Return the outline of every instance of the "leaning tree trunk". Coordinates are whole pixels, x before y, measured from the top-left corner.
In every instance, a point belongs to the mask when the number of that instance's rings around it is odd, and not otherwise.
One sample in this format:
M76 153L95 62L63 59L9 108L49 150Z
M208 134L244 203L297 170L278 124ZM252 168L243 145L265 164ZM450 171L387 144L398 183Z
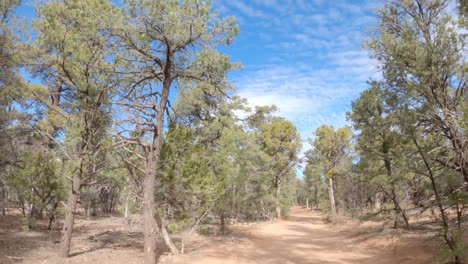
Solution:
M391 161L387 158L385 158L384 161L385 166L387 171L387 175L389 178L391 182L391 198L394 204L397 217L400 215L405 223L406 229L410 229L409 221L404 210L402 209L398 200L396 192L396 188L393 180L392 171ZM395 228L398 226L397 219L395 219ZM387 156L388 150L384 149L384 152ZM384 147L385 148L385 144Z
M405 224L406 229L410 229L409 221L407 216L403 209L402 209L398 200L397 196L393 182L392 182L391 186L391 190L392 194L391 198L394 204L395 210L397 216L397 218L399 214L402 217ZM396 218L395 221L394 228L397 228L398 226L398 222Z
M162 221L162 220L157 211L155 213L155 218L157 222L159 230L161 231L161 234L165 243L169 248L172 254L176 255L179 254L179 251L170 238L169 234Z
M62 231L62 235L59 256L66 258L69 254L71 245L71 240L73 228L75 214L80 191L81 183L81 175L79 169L74 175L72 181L72 187L69 194L67 204L66 213L63 230Z
M459 264L463 263L462 257L460 253L458 252L457 248L458 244L453 234L454 234L452 230L450 230L450 221L447 213L442 202L442 198L436 183L435 176L433 170L430 165L423 151L418 143L416 138L412 134L412 140L415 145L416 146L421 157L429 174L429 178L431 182L431 186L435 196L435 201L441 215L442 220L443 232L443 236L448 246L453 254L453 259L455 264Z

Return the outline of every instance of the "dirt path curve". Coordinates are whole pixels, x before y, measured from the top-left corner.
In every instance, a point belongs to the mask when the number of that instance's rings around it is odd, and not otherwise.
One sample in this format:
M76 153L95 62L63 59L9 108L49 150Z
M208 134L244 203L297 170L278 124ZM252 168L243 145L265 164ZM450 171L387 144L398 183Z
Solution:
M287 219L270 223L256 225L250 227L242 226L234 228L234 234L231 238L210 242L183 256L169 257L165 259L161 259L161 263L186 264L231 264L235 263L246 264L256 263L261 264L280 264L305 263L330 264L361 263L365 264L392 263L405 264L434 263L434 249L420 240L414 241L392 241L387 238L378 238L375 233L370 234L355 225L350 224L340 225L333 225L323 223L321 214L317 211L308 210L296 207L291 210L290 215Z

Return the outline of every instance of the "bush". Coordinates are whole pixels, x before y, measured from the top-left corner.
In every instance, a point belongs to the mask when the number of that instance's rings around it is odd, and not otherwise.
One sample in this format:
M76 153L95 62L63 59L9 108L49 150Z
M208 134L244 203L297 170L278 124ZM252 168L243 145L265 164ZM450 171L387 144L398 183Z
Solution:
M21 227L23 231L29 231L35 227L36 223L36 219L31 217L24 216L20 218L21 223Z

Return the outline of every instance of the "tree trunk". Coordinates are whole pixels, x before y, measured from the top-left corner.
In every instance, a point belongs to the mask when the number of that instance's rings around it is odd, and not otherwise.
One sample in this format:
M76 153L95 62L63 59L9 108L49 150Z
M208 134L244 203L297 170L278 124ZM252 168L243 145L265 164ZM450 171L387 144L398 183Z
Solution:
M56 219L56 210L59 204L58 200L57 202L55 202L49 215L49 223L47 229L51 231L55 223Z
M319 205L318 198L318 187L316 186L314 186L314 207L317 208L318 208L318 203Z
M382 206L382 202L381 193L379 192L375 194L374 203L374 209L377 211L375 212L379 212Z
M125 203L124 218L127 219L129 215L129 210L128 206L129 200L129 191L126 196Z
M328 177L328 190L330 202L332 216L333 220L337 214L337 210L336 208L334 192L333 181L332 177Z
M434 192L435 200L442 218L443 234L444 239L450 249L454 254L453 259L454 257L454 263L459 264L463 263L460 255L457 251L457 243L453 236L453 232L451 232L450 227L450 222L446 212L443 205L441 196L440 196L435 179L435 176L431 167L423 151L417 141L413 134L412 136L413 142L417 148L420 155L429 173L429 178L431 182L431 186Z
M306 198L306 208L309 209L309 198Z
M165 114L166 107L168 100L172 79L168 71L167 67L165 73L165 79L163 82L163 88L160 102L157 108L157 122L155 127L151 149L147 160L145 177L144 182L144 221L145 225L144 256L144 264L156 264L156 243L158 228L157 218L158 216L156 210L154 198L155 198L155 183L156 173L158 166L163 139ZM166 245L172 250L173 245L167 232L164 227L163 232L166 232L163 235Z
M2 189L2 215L5 216L6 214L6 199L5 186L3 186Z
M169 248L172 254L176 255L179 254L179 250L177 248L173 243L166 228L162 221L162 220L157 211L155 213L155 218L157 222L158 226L161 231L161 234L165 243Z
M144 264L156 264L156 243L158 230L158 226L156 222L155 215L156 212L154 199L155 177L157 165L157 161L155 160L154 153L150 153L151 157L147 162L147 166L144 181L144 188L143 186L144 197L143 201L144 207Z
M392 197L391 197L395 207L395 209L397 216L397 218L399 214L403 219L405 223L406 229L410 229L409 221L407 216L406 215L406 214L401 207L398 201L394 186L393 182L392 184ZM395 220L395 228L397 228L397 220Z
M386 168L387 174L391 183L391 198L394 204L397 217L398 217L399 214L403 219L405 223L406 229L410 230L410 227L408 219L404 211L401 207L398 201L392 174L392 168L390 159L386 158L384 158L384 163ZM383 146L385 155L389 154L385 143ZM397 219L395 221L395 229L397 226Z
M276 216L279 220L281 217L281 212L280 199L280 195L281 187L278 183L276 189L276 206L275 210L276 212Z
M63 230L62 231L62 235L59 256L64 258L68 257L71 245L71 239L74 221L74 217L76 212L77 203L79 196L81 184L81 175L78 170L74 175L72 181L72 187L69 194L67 204L66 213Z
M92 204L92 200L90 197L87 202L86 209L87 207L86 212L87 210L86 216L87 220L90 220L90 217L92 213L91 211L92 207L91 209Z
M36 219L43 219L43 215L42 210L41 210L38 208L33 204L32 204L30 213L30 217Z
M225 212L221 213L220 220L220 226L221 224L220 230L223 235L225 232L225 217L224 213Z

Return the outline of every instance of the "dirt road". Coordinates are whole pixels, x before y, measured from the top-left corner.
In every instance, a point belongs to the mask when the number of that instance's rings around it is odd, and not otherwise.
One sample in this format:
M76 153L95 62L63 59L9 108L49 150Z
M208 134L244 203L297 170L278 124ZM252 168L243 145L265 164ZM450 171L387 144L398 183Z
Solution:
M296 207L292 209L288 218L284 220L249 227L243 226L236 227L232 237L210 242L199 247L186 255L173 257L164 257L160 260L164 263L183 264L249 264L253 263L270 264L314 263L321 264L328 264L363 263L376 264L381 263L418 264L438 263L433 259L436 252L435 248L423 240L395 238L393 233L391 237L376 228L346 224L333 225L324 223L319 212Z
M159 264L290 264L294 263L329 264L361 263L366 264L420 264L436 263L434 257L437 253L438 242L428 239L427 231L408 231L382 228L382 223L370 222L363 224L343 222L334 225L323 223L321 212L295 207L290 211L290 216L283 220L267 223L235 225L230 227L233 231L231 235L219 237L196 235L189 244L185 255L169 256L163 251L159 259ZM77 221L73 239L71 257L65 260L57 258L60 235L60 230L50 231L42 230L22 231L18 223L18 217L11 216L0 219L0 264L24 263L29 264L89 264L93 263L108 264L143 264L143 234L138 230L131 232L124 219L119 217L100 217L90 220L81 219ZM163 243L159 240L157 248L164 248Z

